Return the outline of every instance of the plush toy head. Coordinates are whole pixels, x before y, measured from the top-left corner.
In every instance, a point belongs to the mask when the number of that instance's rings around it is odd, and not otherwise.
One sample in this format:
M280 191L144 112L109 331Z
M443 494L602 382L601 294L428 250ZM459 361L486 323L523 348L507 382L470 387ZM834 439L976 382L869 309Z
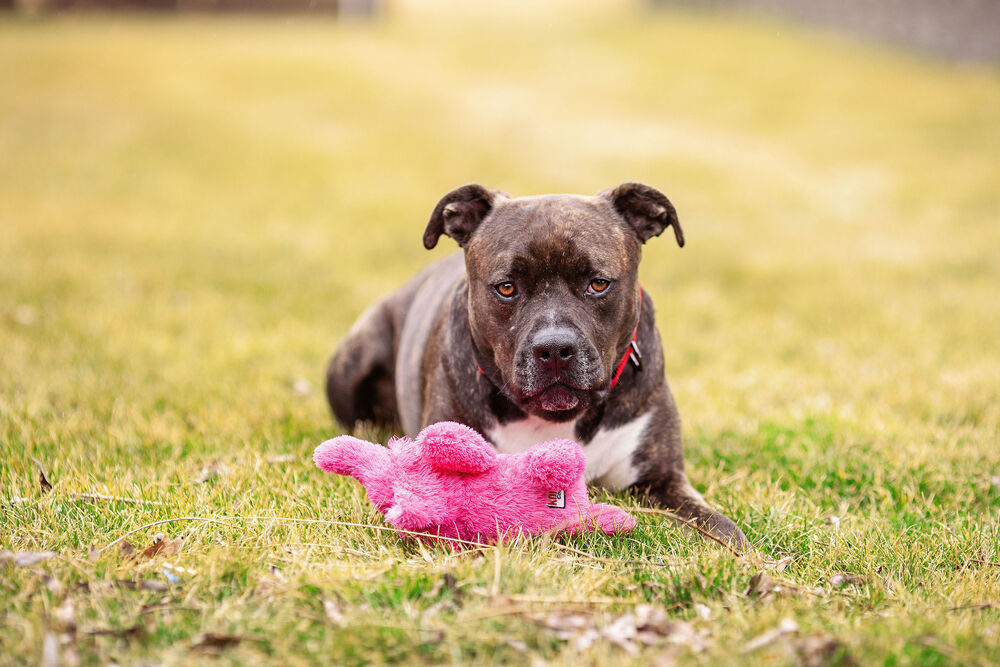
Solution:
M317 465L328 472L352 476L361 482L374 506L385 515L388 522L397 529L468 540L487 540L513 533L574 532L583 529L600 530L608 534L632 530L636 520L624 510L608 504L590 504L584 479L585 456L579 445L567 439L542 443L518 454L499 454L472 428L453 422L439 422L424 429L415 439L393 440L387 448L344 435L320 444L312 456Z

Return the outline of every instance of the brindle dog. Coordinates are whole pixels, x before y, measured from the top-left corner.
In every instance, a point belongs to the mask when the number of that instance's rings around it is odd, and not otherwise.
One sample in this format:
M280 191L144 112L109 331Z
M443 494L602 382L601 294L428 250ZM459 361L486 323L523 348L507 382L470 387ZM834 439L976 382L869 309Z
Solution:
M626 183L593 196L553 195L514 198L474 183L452 191L438 202L424 231L424 246L433 249L442 234L452 238L465 250L432 264L399 290L383 298L362 315L331 358L327 375L327 393L334 415L346 430L364 421L412 435L428 424L443 420L461 421L486 435L502 452L520 451L547 439L568 436L581 444L587 456L587 479L613 490L633 489L653 502L699 524L739 549L747 547L745 537L733 521L711 508L687 480L684 467L680 417L665 379L662 346L655 322L653 301L637 282L642 244L670 227L679 246L685 241L673 204L660 191L640 183Z

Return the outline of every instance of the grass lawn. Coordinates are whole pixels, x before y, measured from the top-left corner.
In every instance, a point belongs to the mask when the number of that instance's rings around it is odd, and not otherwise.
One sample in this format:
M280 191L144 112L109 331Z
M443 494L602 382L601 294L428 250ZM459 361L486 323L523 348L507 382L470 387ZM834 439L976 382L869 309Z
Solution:
M0 549L57 554L32 565L0 564L0 662L175 663L208 658L229 662L529 662L604 664L675 659L695 663L990 664L1000 653L1000 69L943 63L773 21L666 11L656 13L605 1L586 5L504 3L505 11L430 3L396 4L381 24L278 17L71 16L42 20L0 19ZM453 246L426 253L419 242L428 214L443 192L472 180L516 194L594 191L636 179L663 189L677 206L689 244L682 250L663 238L648 244L640 278L656 300L671 384L684 418L688 469L695 487L742 526L757 551L742 558L647 514L631 537L543 538L462 553L421 548L384 531L307 520L384 525L356 483L322 474L309 461L314 445L336 433L321 390L325 359L365 305ZM52 488L44 491L32 456L43 465ZM162 531L161 553L143 554ZM634 498L594 496L628 507Z

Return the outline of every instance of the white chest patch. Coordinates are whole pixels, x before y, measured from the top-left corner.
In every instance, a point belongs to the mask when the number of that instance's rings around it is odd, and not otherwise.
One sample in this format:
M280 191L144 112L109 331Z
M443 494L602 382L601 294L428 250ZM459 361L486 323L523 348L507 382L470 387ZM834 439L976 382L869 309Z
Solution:
M632 464L632 455L641 442L644 431L651 417L651 413L647 413L627 423L613 428L600 428L590 441L582 444L587 460L585 476L588 482L593 482L612 490L624 489L637 480L638 472ZM515 453L524 451L536 444L555 439L575 439L574 428L576 422L556 423L548 422L533 416L526 419L495 427L488 432L488 437L501 453Z
M601 428L583 448L587 458L586 474L588 482L592 482L613 491L622 490L638 480L638 471L632 463L633 454L641 443L644 432L651 418L651 411L617 427L607 429Z
M557 439L574 439L574 431L575 421L560 423L549 422L534 416L528 418L496 427L488 432L488 437L501 453L515 453L525 451L535 444Z

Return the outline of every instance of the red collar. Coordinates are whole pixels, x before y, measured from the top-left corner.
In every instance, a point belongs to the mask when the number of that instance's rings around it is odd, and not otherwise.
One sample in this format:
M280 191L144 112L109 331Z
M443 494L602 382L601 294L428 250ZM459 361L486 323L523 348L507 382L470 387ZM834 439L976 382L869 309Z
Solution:
M637 337L639 322L641 320L642 302L642 292L640 286L639 291L639 317L629 345L617 366L615 374L612 379L610 385L610 389L613 389L618 383L625 368L630 361L634 364L637 370L642 370L642 357L637 342Z
M618 383L627 365L631 361L638 371L642 369L642 358L637 341L637 337L639 322L637 321L630 343L617 366L609 388L614 389ZM642 296L641 287L640 289L639 296L639 311L641 320ZM485 376L485 372L481 367L477 365L477 369L479 373Z
M642 359L637 342L638 323L637 324L630 343L625 353L619 362L615 373L610 384L611 390L617 385L626 366L630 361L634 364L638 371L642 369Z

